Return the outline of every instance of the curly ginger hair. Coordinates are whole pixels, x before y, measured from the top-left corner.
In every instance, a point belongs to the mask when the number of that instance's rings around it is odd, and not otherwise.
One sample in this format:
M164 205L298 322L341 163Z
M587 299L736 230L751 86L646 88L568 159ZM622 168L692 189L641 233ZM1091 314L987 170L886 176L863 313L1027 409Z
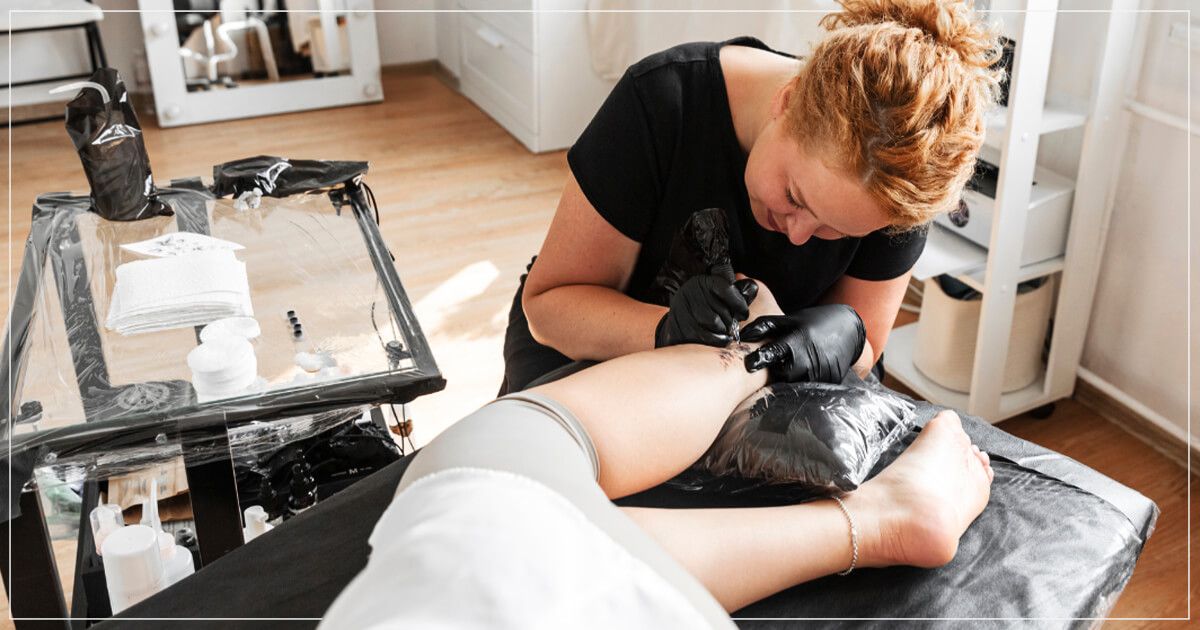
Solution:
M829 30L792 82L792 94L785 113L787 128L804 146L857 178L888 214L894 229L907 229L928 223L937 214L954 208L974 170L975 161L984 138L986 112L995 106L1003 71L992 69L1002 54L995 28L976 20L972 7L962 0L840 0L842 11L825 16L820 24Z

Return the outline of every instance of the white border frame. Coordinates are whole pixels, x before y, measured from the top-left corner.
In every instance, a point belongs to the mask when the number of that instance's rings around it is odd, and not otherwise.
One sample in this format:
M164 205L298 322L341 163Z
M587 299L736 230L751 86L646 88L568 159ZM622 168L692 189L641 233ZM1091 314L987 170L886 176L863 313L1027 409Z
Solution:
M1192 547L1191 506L1192 456L1187 458L1186 539L1186 617L1049 617L1013 618L1007 617L887 618L854 617L846 618L806 617L760 618L731 617L732 621L896 621L900 622L969 621L1191 621L1191 565ZM373 21L373 13L462 13L466 12L567 13L766 13L778 14L801 13L828 13L824 10L778 9L722 9L562 10L535 9L525 10L508 10L414 9L369 10ZM12 159L12 40L10 36L8 44L9 59L7 164L8 242L7 264L8 284L7 300L12 303L12 218L13 214ZM1187 193L1184 217L1187 231L1186 271L1187 321L1185 342L1190 350L1192 335L1192 215L1191 210L1192 182L1190 177L1185 180ZM246 618L232 617L201 617L197 618L137 618L136 621L319 621L311 617ZM1140 9L1118 12L1102 9L1060 10L1056 13L1186 14L1190 23L1194 13L1191 9L1181 10ZM1192 442L1192 355L1189 350L1187 357L1186 424L1187 444ZM58 618L12 618L10 601L10 621L69 621L85 620L101 621L105 619L76 617ZM1191 112L1191 54L1186 58L1186 110ZM1183 131L1191 136L1197 133L1190 116L1184 119ZM12 433L7 439L9 477L12 477ZM1191 173L1191 141L1186 143L1187 173ZM145 13L138 9L108 9L107 13ZM27 9L7 9L10 21L13 13L40 12ZM1189 28L1187 42L1189 52L1193 45ZM6 358L10 363L9 378L11 379L11 353ZM8 488L10 504L12 499L12 484ZM11 324L11 309L5 323ZM11 549L12 544L10 531L7 543ZM8 570L11 576L11 557ZM55 12L79 12L68 10Z
M351 75L250 86L236 89L188 92L178 49L179 39L172 0L139 0L142 31L155 100L155 107L159 126L168 127L382 101L381 66L372 0L350 0L346 2L350 17L347 21L351 62Z

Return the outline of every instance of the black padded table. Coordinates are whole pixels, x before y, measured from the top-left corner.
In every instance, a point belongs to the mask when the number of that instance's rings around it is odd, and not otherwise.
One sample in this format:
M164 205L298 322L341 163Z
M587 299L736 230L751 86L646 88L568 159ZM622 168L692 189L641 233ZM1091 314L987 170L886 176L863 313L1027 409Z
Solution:
M1088 628L1109 611L1130 577L1158 516L1158 507L1146 497L1069 458L1013 436L977 418L963 416L963 427L980 448L990 453L996 474L988 507L964 534L955 560L936 570L905 567L858 570L846 577L831 576L795 587L739 610L734 616L740 628L799 628L805 621L779 621L788 618L820 618L823 626L890 627L896 618L971 618L971 626L1010 626L1008 619L1034 618L1037 627ZM135 618L217 618L221 621L188 621L188 628L310 628L367 561L369 534L388 503L411 456L392 465L115 618L98 626L107 629L147 627ZM619 502L625 505L689 508L749 504L662 486ZM918 426L881 458L873 475L894 459L940 408L918 402Z

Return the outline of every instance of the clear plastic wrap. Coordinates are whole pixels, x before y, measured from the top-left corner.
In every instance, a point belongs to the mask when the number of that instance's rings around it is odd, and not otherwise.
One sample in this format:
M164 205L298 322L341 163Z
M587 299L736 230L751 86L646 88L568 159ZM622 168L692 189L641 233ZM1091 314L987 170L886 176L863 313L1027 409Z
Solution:
M6 439L11 437L12 497L0 517L0 522L18 513L15 498L38 466L55 459L66 461L137 447L140 457L153 458L153 445L164 440L183 443L190 465L229 456L222 443L205 439L215 431L256 422L267 423L351 407L404 402L444 386L371 212L366 190L355 181L321 193L264 199L256 208L235 207L234 200L215 198L197 178L159 189L159 198L176 213L133 222L112 222L90 211L89 197L56 192L40 196L34 205L32 227L16 288L0 380L9 384L0 406ZM229 395L200 398L194 390L186 357L198 344L199 328L180 328L127 336L105 327L117 266L141 257L121 246L177 232L195 232L239 244L238 259L245 263L253 308L262 332L253 342L259 377L251 388ZM299 354L318 355L332 365L314 373L300 364ZM303 338L294 338L287 311L293 311L303 323ZM8 475L9 466L0 464L0 475Z
M853 491L865 480L881 454L909 432L915 420L912 404L891 392L859 382L851 384L783 383L766 386L747 399L733 412L704 456L690 469L669 483L682 490L776 497L795 501Z
M351 482L383 468L399 459L402 452L385 429L373 422L368 409L352 408L309 417L292 424L287 434L280 435L273 423L257 423L252 427L242 427L230 432L230 448L236 472L239 502L243 508L255 505L262 506L269 519L289 518L288 503L295 478L294 467L297 462L304 462L304 475L310 478L318 496L323 498Z
M218 453L203 450L204 446L186 445L178 438L163 433L147 443L113 450L85 450L61 456L49 451L40 453L41 457L34 462L40 491L47 494L55 486L77 487L85 481L100 481L122 476L138 474L157 464L185 456L188 461L211 461ZM351 408L310 415L293 417L271 422L256 421L230 428L228 453L220 454L246 466L251 472L260 473L267 472L257 465L261 458L287 446L335 428L362 416L365 408Z
M130 523L140 517L140 503L149 497L149 479L159 478L160 509L165 525L171 532L185 527L195 529L192 501L184 464L209 461L221 456L231 459L238 488L236 499L242 510L252 505L263 505L269 519L287 518L292 461L305 461L320 499L343 487L348 478L356 479L400 459L400 452L389 436L370 421L370 407L351 408L265 422L257 421L230 428L227 448L217 451L207 443L199 444L164 433L144 444L102 451L88 450L61 457L49 452L35 463L34 481L54 548L75 547L77 554L56 554L56 562L64 590L70 590L76 567L67 558L81 563L86 572L100 566L86 529L88 511L99 501L118 505ZM89 601L88 615L107 614L104 603ZM201 548L207 543L202 535L195 537ZM94 488L98 495L89 495L89 488Z

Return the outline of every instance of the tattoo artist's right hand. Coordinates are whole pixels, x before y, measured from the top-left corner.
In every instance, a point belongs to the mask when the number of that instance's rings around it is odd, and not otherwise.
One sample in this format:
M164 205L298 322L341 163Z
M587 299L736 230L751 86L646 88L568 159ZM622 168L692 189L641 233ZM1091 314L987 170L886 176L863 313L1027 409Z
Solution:
M724 263L713 266L709 274L694 276L685 282L671 298L669 310L659 323L655 335L655 348L687 343L696 343L713 346L723 346L733 341L732 332L736 323L748 318L749 308L757 293L758 285L751 279L736 280L731 265Z

